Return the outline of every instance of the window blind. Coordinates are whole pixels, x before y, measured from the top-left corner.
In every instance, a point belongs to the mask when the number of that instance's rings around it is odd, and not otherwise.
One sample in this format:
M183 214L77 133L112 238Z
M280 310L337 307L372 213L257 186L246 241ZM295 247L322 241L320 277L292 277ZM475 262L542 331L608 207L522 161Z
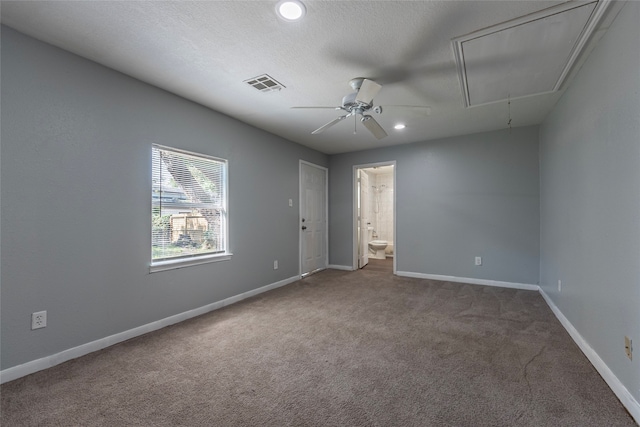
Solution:
M161 146L153 144L152 149L152 262L177 259L226 252L226 188L227 164L226 160Z

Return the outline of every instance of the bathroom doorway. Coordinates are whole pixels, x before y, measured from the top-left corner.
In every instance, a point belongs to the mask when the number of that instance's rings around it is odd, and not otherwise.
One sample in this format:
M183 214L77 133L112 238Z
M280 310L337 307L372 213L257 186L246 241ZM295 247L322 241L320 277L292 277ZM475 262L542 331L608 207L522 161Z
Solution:
M392 273L396 273L396 250L395 201L396 161L385 162L353 166L354 187L353 250L353 269L367 268L372 270L381 266L392 266Z

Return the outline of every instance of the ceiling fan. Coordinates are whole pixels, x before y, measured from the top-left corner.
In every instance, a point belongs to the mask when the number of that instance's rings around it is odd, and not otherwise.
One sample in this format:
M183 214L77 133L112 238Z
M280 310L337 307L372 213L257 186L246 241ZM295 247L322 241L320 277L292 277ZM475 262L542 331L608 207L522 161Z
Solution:
M368 113L372 111L378 114L382 114L383 110L383 106L373 106L373 99L383 87L374 81L366 78L359 77L350 80L349 84L355 92L349 94L343 97L341 105L337 107L291 107L295 109L328 109L342 110L347 113L329 122L312 132L312 134L318 134L353 115L354 119L354 134L355 132L355 125L359 117L364 126L379 140L389 135L386 132L374 118ZM389 107L413 108L424 109L426 114L430 114L430 107L416 106L384 106Z

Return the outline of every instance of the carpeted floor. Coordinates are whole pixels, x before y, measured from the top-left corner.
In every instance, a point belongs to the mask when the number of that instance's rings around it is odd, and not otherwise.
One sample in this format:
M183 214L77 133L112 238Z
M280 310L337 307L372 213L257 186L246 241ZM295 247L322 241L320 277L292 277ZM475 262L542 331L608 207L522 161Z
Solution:
M383 260L381 259L369 259L368 264L363 268L368 272L393 273L393 258L389 257Z
M199 317L123 343L1 386L2 426L449 426L635 426L633 420L564 330L537 292L403 278L365 268L356 272L326 270L295 283Z

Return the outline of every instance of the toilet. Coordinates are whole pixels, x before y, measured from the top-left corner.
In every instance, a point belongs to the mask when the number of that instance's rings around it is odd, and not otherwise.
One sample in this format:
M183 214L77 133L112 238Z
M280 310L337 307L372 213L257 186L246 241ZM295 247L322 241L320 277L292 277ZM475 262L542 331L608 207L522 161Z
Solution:
M371 251L375 253L375 255L372 255L371 258L380 259L386 259L385 250L388 244L386 240L373 240L368 243L368 245Z

